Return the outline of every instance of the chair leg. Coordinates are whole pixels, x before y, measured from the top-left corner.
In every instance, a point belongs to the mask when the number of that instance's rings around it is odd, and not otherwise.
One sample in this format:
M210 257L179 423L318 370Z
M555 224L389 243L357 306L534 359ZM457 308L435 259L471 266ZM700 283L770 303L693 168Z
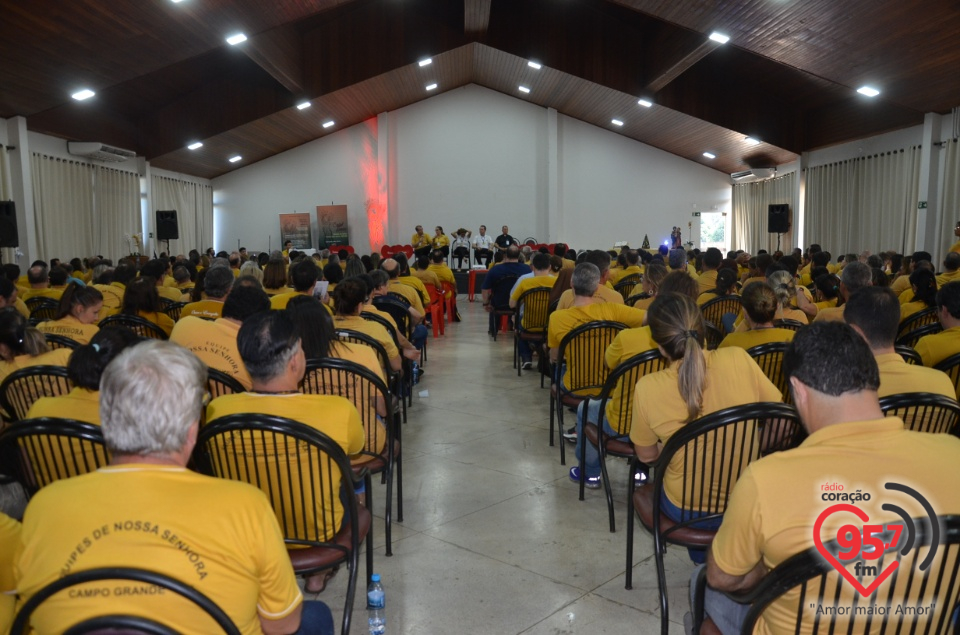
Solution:
M635 512L633 504L634 481L628 479L627 498L627 517L626 540L626 557L625 580L625 590L632 590L632 569L634 530L635 521L634 516ZM631 472L633 472L633 465L631 461Z
M396 522L403 522L402 488L402 452L395 457L396 480L397 500L397 515Z
M601 469L601 478L604 486L608 509L610 532L615 534L615 517L613 504L612 489L609 480L605 453L602 448L603 444L602 430L601 434L598 438L601 442L598 446L598 450Z
M560 397L559 389L558 391L556 408L557 420L557 425L559 438L558 440L560 447L560 457L561 465L565 465L565 449L566 441L563 436L564 430L564 406Z
M655 551L654 555L657 571L661 618L661 635L669 635L669 611L664 561L665 547L661 542L659 533L654 533L654 543Z
M385 555L389 557L392 556L392 495L393 475L392 466L389 462L385 471L386 479L385 510L385 536L386 542Z
M367 533L366 542L366 552L365 556L366 562L367 583L369 587L373 573L373 523L371 522L370 527ZM372 479L369 473L365 477L366 501L368 509L372 509Z
M586 452L585 445L585 438L581 438L580 443L581 449L578 457L579 469L579 500L582 501L584 500L586 476L585 475L585 456ZM583 433L583 427L581 427L580 432ZM578 420L579 418L579 412L578 414Z
M551 393L550 398L550 413L549 436L549 444L552 448L555 444L554 437L554 421L555 399Z

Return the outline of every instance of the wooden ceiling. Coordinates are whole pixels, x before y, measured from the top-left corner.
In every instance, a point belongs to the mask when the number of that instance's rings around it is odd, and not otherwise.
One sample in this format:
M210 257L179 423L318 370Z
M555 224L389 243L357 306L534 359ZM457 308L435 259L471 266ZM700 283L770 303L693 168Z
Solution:
M0 117L25 116L30 129L73 140L95 140L135 150L156 166L210 178L443 91L473 83L564 113L725 172L789 161L800 152L923 122L924 112L946 112L960 103L959 47L960 9L955 1L817 0L374 0L116 0L72 0L68 2L3 2L0 9ZM68 96L83 86L98 91L95 98L77 103ZM249 41L231 48L223 38L241 30ZM871 100L854 91L865 83L883 91ZM722 46L706 38L715 29L732 37ZM753 148L742 142L747 134L765 142ZM654 108L637 106L638 96L652 99ZM197 152L184 149L194 139L205 143ZM294 106L306 98L314 105L300 112ZM235 153L245 158L234 166L225 160ZM434 63L421 69L416 61L429 56ZM424 91L428 80L440 84L435 92ZM539 71L526 66L529 59L544 64ZM532 89L528 95L517 91L520 82ZM625 121L622 128L611 126L612 117ZM705 150L718 155L712 162L701 155ZM319 124L330 119L337 124L326 130Z

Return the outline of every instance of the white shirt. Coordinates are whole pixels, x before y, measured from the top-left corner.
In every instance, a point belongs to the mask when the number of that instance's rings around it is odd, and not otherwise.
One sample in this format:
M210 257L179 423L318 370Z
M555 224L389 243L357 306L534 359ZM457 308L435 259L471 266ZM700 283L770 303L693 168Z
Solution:
M469 248L470 244L470 240L466 236L460 237L457 234L453 239L451 244L454 249L460 247L464 247Z
M482 249L489 249L492 244L494 243L494 239L489 235L482 235L484 236L478 235L474 236L472 240L475 249L479 250Z

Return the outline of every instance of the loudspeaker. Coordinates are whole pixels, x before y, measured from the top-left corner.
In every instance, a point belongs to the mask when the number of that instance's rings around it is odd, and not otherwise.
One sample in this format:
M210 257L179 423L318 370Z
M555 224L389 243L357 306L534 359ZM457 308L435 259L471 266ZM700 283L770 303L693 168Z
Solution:
M0 247L17 247L19 243L18 231L15 208L15 203L12 201L0 201Z
M768 207L768 232L781 234L790 232L790 209L788 204L770 204Z
M156 210L156 218L157 240L174 240L179 239L177 214L177 210L166 211Z

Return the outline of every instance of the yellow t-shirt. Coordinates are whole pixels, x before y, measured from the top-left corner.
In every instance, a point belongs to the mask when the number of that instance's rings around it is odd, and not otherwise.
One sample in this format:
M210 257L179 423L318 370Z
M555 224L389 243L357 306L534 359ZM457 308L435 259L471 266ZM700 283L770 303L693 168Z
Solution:
M416 290L420 297L423 306L429 305L430 301L430 296L423 282L414 276L410 275L411 276L400 276L395 281L391 281L391 292L393 289L393 282L409 286Z
M302 295L310 295L306 293L289 290L286 292L270 297L271 309L276 310L284 310L291 299ZM183 308L186 310L187 306Z
M88 344L93 336L99 331L99 327L94 324L85 324L81 322L75 317L70 314L61 319L42 322L36 327L45 334L56 335L69 338L81 344Z
M333 320L335 329L346 329L359 332L369 336L381 344L384 348L389 359L392 360L398 358L400 353L390 334L381 324L368 320L366 320L359 316L334 316Z
M739 296L739 294L735 288L731 289L731 293L726 296L717 295L717 294L710 291L703 292L699 294L696 300L697 305L701 307L707 303L718 298L722 298L732 296ZM715 290L715 284L713 288Z
M604 285L599 285L597 290L593 296L594 301L600 303L624 304L623 298L620 293L609 288ZM557 310L567 309L573 306L575 295L573 289L568 289L563 292L558 303Z
M814 322L835 321L841 322L845 320L843 316L845 305L838 307L837 306L820 309L814 319Z
M249 392L220 396L209 403L206 414L208 423L227 415L245 413L257 413L283 417L300 422L325 434L341 447L348 456L357 453L364 448L365 435L357 408L348 400L338 396L314 395L298 393L284 394L267 394ZM340 527L344 511L338 496L341 479L338 474L331 482L329 491L334 492L334 497L326 497L324 509L317 509L318 514L334 515L333 527ZM292 517L292 510L287 506L291 516L286 524L281 517L281 524L289 527L288 531L297 533L296 538L307 539L316 533L316 528L307 528L308 535L303 534L304 530ZM273 448L268 448L259 455L258 469L267 470L262 462L264 455L271 456ZM329 539L336 531L332 531L319 539ZM319 482L314 486L319 489Z
M632 265L614 272L611 268L610 281L615 285L618 283L624 278L631 275L643 275L643 269L638 265Z
M221 317L223 305L223 302L212 300L200 300L200 301L189 303L182 308L180 316L181 320L187 317L195 317L213 320Z
M61 348L59 349L54 349L36 356L24 355L17 356L10 362L0 360L0 383L16 370L33 366L45 366L45 365L66 367L73 349Z
M941 332L922 337L914 347L917 353L921 356L924 366L932 367L952 356L960 353L960 326L947 329Z
M790 557L814 546L813 529L818 516L837 502L824 499L823 485L836 483L844 487L844 493L862 492L871 494L871 499L853 503L868 516L871 524L899 523L902 519L894 512L881 508L892 499L884 486L888 481L903 484L918 490L940 516L960 513L960 491L954 478L944 478L945 474L954 474L960 458L960 440L948 435L924 434L905 430L901 420L892 418L836 424L815 431L796 449L774 453L749 465L734 487L719 530L711 546L714 562L725 573L736 576L745 575L761 561L770 570ZM772 603L759 619L754 634L794 633L798 611L799 591L791 591ZM835 513L826 517L821 529L821 540L825 542L836 537L841 526L851 522L852 515ZM818 604L806 598L804 623L813 624ZM937 606L933 619L948 621L952 606ZM903 598L889 598L882 586L879 597L890 606L907 605ZM846 595L842 603L829 606L852 606L852 595Z
M378 418L377 403L374 395L354 393L347 387L348 398L358 410L365 432L364 450L379 453L384 449L386 438L386 430L383 424ZM330 352L330 356L355 363L373 372L384 384L388 383L384 369L375 351L368 346L349 342L338 342ZM352 463L359 464L369 461L372 457L364 457L364 461L353 459ZM389 404L383 403L384 408L388 408ZM372 426L377 426L376 432Z
M411 269L412 276L418 278L425 287L432 287L439 292L441 288L440 280L436 273L428 269L427 270Z
M657 348L657 343L653 340L650 327L644 326L637 328L631 328L620 331L605 352L605 364L608 369L612 370L632 357ZM622 381L614 388L606 407L606 416L611 426L622 434L628 433L632 420L632 399L622 405L626 405L627 413L621 409L624 387ZM628 386L627 390L632 391L635 386Z
M24 518L22 536L15 569L22 601L67 573L99 567L135 566L174 577L198 589L228 614L243 634L262 634L259 617L279 620L294 611L302 599L273 510L263 493L245 483L199 475L185 468L159 465L119 465L102 468L96 472L56 482L42 489L31 501ZM105 612L140 615L164 622L181 634L203 635L217 630L202 610L170 593L153 595L148 584L108 581L77 588L106 590L103 595L87 598L78 593L60 593L43 603L32 618L36 634L59 633L75 623Z
M415 288L410 285L404 284L397 279L389 281L388 292L396 293L404 297L414 310L424 316L424 306L420 295Z
M138 316L147 320L156 325L165 332L169 338L175 324L174 320L164 313L156 312L139 311Z
M49 288L36 289L32 288L28 289L19 295L25 302L30 299L38 297L52 299L58 301L62 298L63 289L59 288L47 287Z
M911 301L901 305L900 318L901 324L911 316L919 312L930 308L927 304L921 301Z
M890 287L897 296L899 296L903 293L912 289L909 279L909 275L901 275L894 280Z
M212 322L195 317L187 316L177 321L169 340L190 350L207 366L223 372L233 377L248 391L252 386L252 381L239 353L237 345L237 335L241 324L220 317Z
M42 397L33 404L27 414L27 418L50 417L65 418L93 424L100 426L99 391L92 391L85 388L75 387L68 394L56 397Z
M699 287L699 294L703 294L709 291L716 289L717 283L717 277L718 273L717 270L709 270L701 272L697 280Z
M548 294L537 306L531 305L524 301L522 328L526 330L541 330L546 328L549 299ZM516 303L523 294L531 289L538 288L552 289L556 281L555 277L551 275L535 276L518 282L511 293L510 300Z
M950 251L951 252L960 252L960 241L958 241L951 246Z
M425 234L420 234L414 233L411 238L410 245L416 250L422 248L427 247L432 245L431 238Z
M435 249L441 249L442 247L449 246L450 242L448 237L445 235L441 235L439 236L434 236L431 240L432 247Z
M23 300L18 296L15 301L13 305L19 313L25 317L29 318L30 312Z
M704 352L706 369L700 417L734 406L760 402L782 402L782 393L767 377L745 350L735 347ZM634 392L633 416L630 438L636 446L653 446L660 442L665 443L689 421L687 406L680 392L678 370L682 360L662 371L641 377ZM698 474L710 474L711 466L703 467L703 457L696 456L696 465L686 466L683 453L678 453L665 470L664 490L670 500L677 506L682 504L684 482L688 489L701 481L692 476L695 470ZM731 435L730 446L723 456L732 457L738 452ZM713 448L705 448L707 458L714 456ZM721 494L715 482L714 499Z
M936 276L936 281L938 289L939 288L951 282L955 281L960 280L960 269L954 271L946 271Z
M776 342L791 342L796 332L789 329L775 328L763 328L731 333L726 335L717 348L738 347L746 350L759 345Z
M174 281L174 286L157 286L157 291L160 297L167 299L173 302L179 302L181 297L182 297L183 291L177 288Z
M0 633L8 633L15 615L15 607L16 599L13 593L16 589L16 584L14 574L15 552L20 542L21 526L19 522L0 512Z
M456 292L456 281L452 270L444 263L429 264L428 271L433 272L437 277L441 283L448 283L453 285L454 291L446 291L446 297L452 297Z
M944 372L921 366L909 364L897 353L875 355L880 371L880 386L878 392L880 398L895 394L921 392L939 394L955 400L956 390L950 378Z

